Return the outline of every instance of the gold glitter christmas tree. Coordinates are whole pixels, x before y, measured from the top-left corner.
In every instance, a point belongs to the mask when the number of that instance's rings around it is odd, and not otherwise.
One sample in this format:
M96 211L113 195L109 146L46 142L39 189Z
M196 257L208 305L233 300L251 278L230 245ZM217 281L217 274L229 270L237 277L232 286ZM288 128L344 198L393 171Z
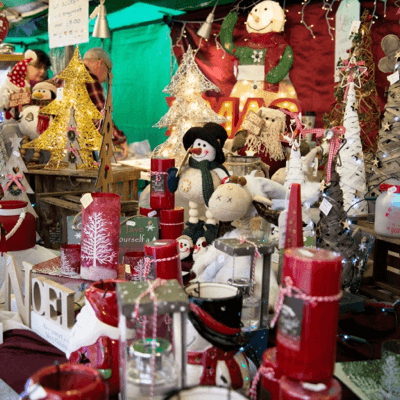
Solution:
M71 150L68 146L69 141L68 137L71 113L74 113L76 128L75 132L79 146L79 158L83 161L75 166L79 169L86 169L97 168L93 159L92 152L100 149L102 138L92 120L103 119L101 114L91 100L86 88L85 82L93 82L93 80L80 58L78 45L75 50L74 55L65 70L56 77L65 81L62 100L55 100L40 110L40 114L50 115L54 115L55 117L49 128L33 141L24 145L23 148L34 148L37 150L49 150L51 153L51 157L45 169L64 169L69 168L70 162L65 162L65 158ZM77 150L75 147L72 152L76 154Z

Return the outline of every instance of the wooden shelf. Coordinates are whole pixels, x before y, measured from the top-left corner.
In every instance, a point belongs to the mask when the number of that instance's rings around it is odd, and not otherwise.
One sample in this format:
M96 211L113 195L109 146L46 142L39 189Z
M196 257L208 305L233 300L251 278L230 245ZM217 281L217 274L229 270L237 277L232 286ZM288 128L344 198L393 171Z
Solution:
M13 54L0 54L0 61L5 62L15 62L19 61L23 59L23 54L21 53L15 53Z

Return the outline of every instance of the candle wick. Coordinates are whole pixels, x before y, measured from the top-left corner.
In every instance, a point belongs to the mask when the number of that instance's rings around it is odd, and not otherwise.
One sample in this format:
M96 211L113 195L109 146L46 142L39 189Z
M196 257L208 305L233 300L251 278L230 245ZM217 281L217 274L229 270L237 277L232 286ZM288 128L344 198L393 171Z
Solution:
M102 290L104 287L104 282L102 278L101 281L100 279Z
M59 390L61 389L60 374L60 369L59 362L57 359L54 363L54 364L56 367L56 376L57 390Z
M102 297L104 299L107 293L108 289L109 288L106 288L104 293Z

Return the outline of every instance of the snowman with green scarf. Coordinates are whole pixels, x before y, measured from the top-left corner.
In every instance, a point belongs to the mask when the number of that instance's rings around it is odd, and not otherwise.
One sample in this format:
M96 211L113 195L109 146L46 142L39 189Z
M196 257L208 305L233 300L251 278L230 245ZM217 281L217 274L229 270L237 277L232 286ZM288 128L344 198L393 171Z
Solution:
M172 168L168 170L168 187L171 192L177 191L181 197L189 202L189 219L186 223L187 228L183 231L183 235L191 237L194 243L201 237L205 237L208 244L211 244L217 236L217 225L218 221L214 218L210 210L206 211L206 221L200 220L198 209L200 204L204 204L208 208L208 203L212 194L225 178L229 177L229 173L222 164L225 162L225 157L222 149L228 136L226 130L218 124L210 122L201 127L194 127L189 129L183 137L183 143L185 150L189 151L190 155L188 164L184 165L177 176L178 168Z

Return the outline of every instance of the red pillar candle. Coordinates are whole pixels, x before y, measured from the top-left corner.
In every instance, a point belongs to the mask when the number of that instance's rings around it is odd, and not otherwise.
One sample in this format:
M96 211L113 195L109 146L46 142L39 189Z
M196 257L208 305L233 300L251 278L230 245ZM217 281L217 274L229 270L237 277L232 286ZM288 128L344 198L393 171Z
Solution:
M29 379L25 398L38 398L50 400L81 400L92 399L105 400L109 398L108 393L108 388L100 373L96 370L90 367L79 364L74 365L70 364L62 364L58 366L55 365L43 368L38 371ZM43 390L43 395L37 397L33 396Z
M121 205L120 196L112 193L91 193L92 200L89 205L83 207L82 214L81 257L81 278L96 281L103 279L113 279L117 278L118 272L118 263Z
M146 243L144 246L145 260L149 257L155 268L155 277L163 279L177 279L180 284L183 285L181 265L179 254L178 244L175 240L168 239L164 240L160 240Z
M173 209L175 205L175 198L174 194L169 191L167 187L167 170L175 166L175 159L159 158L151 158L151 179L150 202L150 207L153 209Z
M174 209L164 210L160 210L160 223L161 239L176 239L181 236L183 231L184 225L184 207L175 207Z
M140 215L148 217L159 217L160 215L160 210L156 210L152 209L149 205L145 205L145 206L139 208Z
M10 201L0 201L0 223L3 224L5 230L9 236L6 242L6 249L3 250L14 251L25 250L34 247L36 243L36 222L35 218L27 209L27 201L12 200Z
M311 384L307 382L295 381L285 376L280 379L280 395L279 400L341 400L341 387L336 379L332 378L323 383Z
M134 251L125 253L124 257L125 269L125 279L134 281L135 280L146 280L144 275L145 271L144 266L144 252L138 251Z
M259 395L258 399L262 399L279 400L279 380L282 375L282 371L278 367L276 360L276 347L274 347L266 350L263 355L262 360L262 367L260 383Z
M285 375L294 379L312 382L320 382L330 379L333 373L336 351L336 339L338 322L341 280L342 260L339 254L327 250L306 248L294 248L285 250L283 270L283 282L276 312L279 316L277 332L277 351L276 358L279 368L284 371Z

